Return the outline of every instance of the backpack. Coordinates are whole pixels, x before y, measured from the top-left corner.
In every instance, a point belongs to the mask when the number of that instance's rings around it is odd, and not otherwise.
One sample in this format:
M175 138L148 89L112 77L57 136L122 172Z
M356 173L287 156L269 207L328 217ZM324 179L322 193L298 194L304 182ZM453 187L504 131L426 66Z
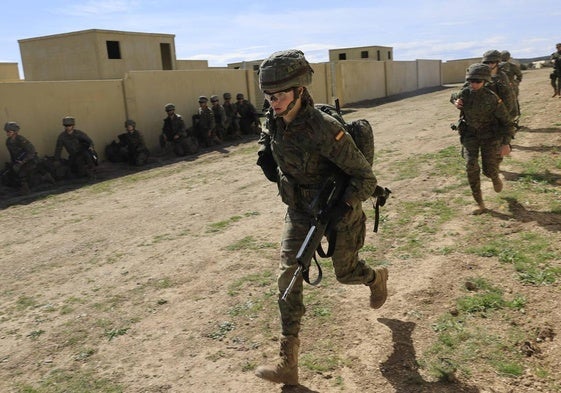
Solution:
M372 165L374 160L374 139L373 130L367 119L363 119L355 120L348 124L343 118L340 111L337 98L335 107L327 104L315 104L315 108L329 115L337 120L351 136L357 146L369 163Z

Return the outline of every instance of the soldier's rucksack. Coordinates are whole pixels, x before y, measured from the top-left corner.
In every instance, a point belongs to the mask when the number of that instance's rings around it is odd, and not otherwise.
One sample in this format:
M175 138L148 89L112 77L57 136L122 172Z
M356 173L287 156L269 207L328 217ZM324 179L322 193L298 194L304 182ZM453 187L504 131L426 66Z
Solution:
M373 131L372 127L366 119L355 120L349 123L344 120L338 107L338 100L336 100L336 107L326 104L316 104L314 107L331 116L341 123L345 129L351 136L357 146L371 165L373 164L374 158L374 148L375 150Z

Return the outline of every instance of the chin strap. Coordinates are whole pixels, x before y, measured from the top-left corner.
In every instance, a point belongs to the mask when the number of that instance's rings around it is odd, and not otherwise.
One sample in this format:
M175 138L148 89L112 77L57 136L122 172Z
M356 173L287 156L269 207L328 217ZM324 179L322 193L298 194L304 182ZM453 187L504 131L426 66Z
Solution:
M275 119L277 117L282 117L289 113L294 107L298 98L300 97L299 88L297 87L295 87L292 89L294 93L294 98L289 105L288 105L286 110L278 114L275 113L274 115Z

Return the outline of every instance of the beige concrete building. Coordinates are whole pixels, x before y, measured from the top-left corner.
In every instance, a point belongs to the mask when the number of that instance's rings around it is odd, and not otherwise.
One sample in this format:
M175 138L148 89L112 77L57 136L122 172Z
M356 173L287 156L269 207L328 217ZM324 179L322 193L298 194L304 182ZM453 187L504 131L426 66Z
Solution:
M123 78L126 72L140 70L176 70L175 35L169 34L142 33L92 29L61 34L18 40L22 61L26 81L91 80L118 79Z
M329 50L329 61L356 60L360 60L389 61L393 60L393 47L381 46L366 46L362 47L341 48Z
M10 82L11 81L18 81L20 80L18 67L18 63L0 63L0 82L6 81Z

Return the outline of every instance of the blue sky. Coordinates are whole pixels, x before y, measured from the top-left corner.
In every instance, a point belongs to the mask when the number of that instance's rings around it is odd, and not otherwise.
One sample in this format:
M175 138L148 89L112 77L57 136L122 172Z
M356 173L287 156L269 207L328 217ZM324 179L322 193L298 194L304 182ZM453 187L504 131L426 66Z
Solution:
M101 29L156 33L175 34L176 55L178 59L207 59L210 66L224 66L228 63L261 59L278 50L297 48L303 50L310 62L328 61L328 49L375 45L393 46L395 60L433 59L448 60L481 56L488 49L509 50L514 58L524 58L548 55L555 51L555 43L561 42L561 2L557 0L472 0L468 1L350 0L295 1L243 0L198 1L166 0L30 0L4 2L2 6L2 33L0 37L0 62L21 62L18 40L22 39L89 29Z

